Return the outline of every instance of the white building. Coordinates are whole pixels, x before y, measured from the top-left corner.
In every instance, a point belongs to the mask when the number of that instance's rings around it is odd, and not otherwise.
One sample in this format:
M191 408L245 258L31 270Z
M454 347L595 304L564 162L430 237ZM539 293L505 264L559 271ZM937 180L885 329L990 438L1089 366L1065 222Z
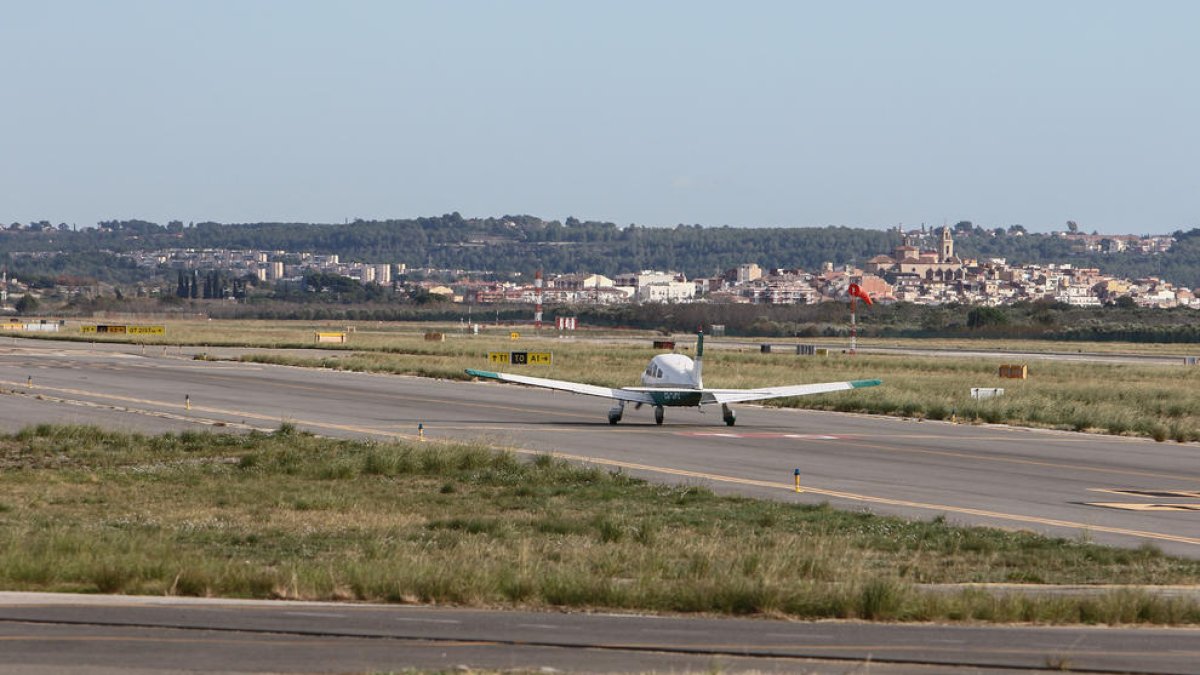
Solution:
M695 296L695 286L692 282L670 281L660 281L637 286L636 299L641 302L682 302L692 300Z
M648 270L644 270L639 272L624 273L617 275L614 281L614 285L620 287L633 287L638 289L649 284L664 283L679 281L682 275L670 272L663 272Z

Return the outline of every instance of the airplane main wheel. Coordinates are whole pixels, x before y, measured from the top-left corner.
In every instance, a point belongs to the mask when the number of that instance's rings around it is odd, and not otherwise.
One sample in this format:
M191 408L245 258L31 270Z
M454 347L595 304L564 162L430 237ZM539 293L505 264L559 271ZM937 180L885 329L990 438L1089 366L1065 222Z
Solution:
M736 413L732 409L727 406L723 406L723 419L727 426L734 426L736 421Z
M664 420L664 410L662 406L655 406L655 421L657 425L662 425Z
M608 420L611 425L615 425L622 419L624 407L623 402L611 408L608 412Z

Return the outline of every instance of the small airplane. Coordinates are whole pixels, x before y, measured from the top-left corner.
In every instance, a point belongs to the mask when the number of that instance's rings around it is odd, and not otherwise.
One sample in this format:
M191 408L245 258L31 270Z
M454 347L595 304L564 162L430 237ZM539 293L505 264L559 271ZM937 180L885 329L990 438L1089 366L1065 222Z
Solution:
M676 353L654 355L641 377L642 386L617 389L581 383L505 373L466 369L466 373L471 376L613 399L618 403L608 411L608 422L614 425L621 421L626 403L634 403L636 408L646 405L654 406L655 424L663 424L665 407L699 407L720 404L724 422L731 427L735 424L736 414L728 404L850 390L880 385L883 381L874 379L794 385L753 389L705 389L702 381L703 333L698 331L696 359Z

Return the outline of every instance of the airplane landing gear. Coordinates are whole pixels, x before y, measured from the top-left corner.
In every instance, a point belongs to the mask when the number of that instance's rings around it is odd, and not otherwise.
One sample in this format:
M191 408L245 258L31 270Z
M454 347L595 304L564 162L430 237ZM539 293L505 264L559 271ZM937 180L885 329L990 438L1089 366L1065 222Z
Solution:
M664 407L660 405L655 407L655 421L657 425L662 425L664 420Z
M622 419L623 414L624 402L622 401L608 411L608 420L610 424L615 425Z
M734 426L736 419L736 413L726 404L722 404L723 419L728 426Z

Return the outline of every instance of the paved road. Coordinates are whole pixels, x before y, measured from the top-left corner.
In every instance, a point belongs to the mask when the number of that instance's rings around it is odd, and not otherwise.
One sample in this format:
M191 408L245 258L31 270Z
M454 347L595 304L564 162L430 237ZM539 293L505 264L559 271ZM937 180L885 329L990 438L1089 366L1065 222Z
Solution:
M86 663L87 670L136 671L379 671L412 667L426 669L480 668L534 671L553 668L580 672L727 671L845 673L1009 672L1013 669L1156 673L1195 673L1200 662L1200 630L899 625L598 614L512 612L444 608L170 598L0 593L0 672L65 672Z

